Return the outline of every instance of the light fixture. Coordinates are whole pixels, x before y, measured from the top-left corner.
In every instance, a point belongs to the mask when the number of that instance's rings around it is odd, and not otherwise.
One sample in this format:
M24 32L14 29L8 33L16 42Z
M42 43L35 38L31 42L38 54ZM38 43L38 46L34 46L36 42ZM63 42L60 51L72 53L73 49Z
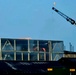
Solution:
M47 68L47 71L53 71L53 68Z

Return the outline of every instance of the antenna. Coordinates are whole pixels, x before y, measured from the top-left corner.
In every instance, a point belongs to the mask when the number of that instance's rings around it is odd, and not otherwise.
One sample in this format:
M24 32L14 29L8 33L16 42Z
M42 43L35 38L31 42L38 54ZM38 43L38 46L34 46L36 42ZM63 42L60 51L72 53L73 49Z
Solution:
M74 47L70 42L69 44L71 53L72 52L74 52Z

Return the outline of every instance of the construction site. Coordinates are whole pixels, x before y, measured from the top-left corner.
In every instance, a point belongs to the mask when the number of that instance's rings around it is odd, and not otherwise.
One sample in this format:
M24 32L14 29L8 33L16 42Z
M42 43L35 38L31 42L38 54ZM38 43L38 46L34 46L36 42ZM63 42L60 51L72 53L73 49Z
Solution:
M75 65L76 61L76 52L73 52L64 50L64 42L59 40L42 40L26 39L17 39L5 38L1 38L0 41L0 63L1 67L0 68L0 72L5 74L9 74L13 73L17 74L21 73L19 74L31 73L29 74L34 73L41 73L53 75L56 74L66 75L70 75L70 74L72 70L74 74L75 75L76 71L75 72L76 63ZM71 71L70 70L71 68Z
M71 49L71 45L70 48L70 50L66 50L65 47L64 41L62 40L50 40L52 39L48 40L35 39L27 38L29 39L25 38L0 38L0 74L6 74L4 75L13 74L39 74L56 75L76 75L76 52ZM75 27L76 23L75 20L66 15L59 10L54 7L52 7L51 10L55 12L62 17L68 22L72 25L74 25Z

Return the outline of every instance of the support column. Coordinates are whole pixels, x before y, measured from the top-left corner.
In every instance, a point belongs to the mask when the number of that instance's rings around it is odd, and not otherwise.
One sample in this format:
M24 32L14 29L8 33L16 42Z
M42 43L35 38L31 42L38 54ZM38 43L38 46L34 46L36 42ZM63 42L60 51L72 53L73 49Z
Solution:
M51 41L48 41L49 49L49 61L52 61L52 45Z
M38 51L37 58L39 62L39 41L37 39L37 49Z
M16 60L16 40L14 40L14 60Z
M29 44L30 46L29 42L29 38L28 40L28 61L30 61L30 51Z
M0 40L0 60L2 60L2 55L1 44L1 38Z
M23 52L21 52L22 62L24 60L23 57Z

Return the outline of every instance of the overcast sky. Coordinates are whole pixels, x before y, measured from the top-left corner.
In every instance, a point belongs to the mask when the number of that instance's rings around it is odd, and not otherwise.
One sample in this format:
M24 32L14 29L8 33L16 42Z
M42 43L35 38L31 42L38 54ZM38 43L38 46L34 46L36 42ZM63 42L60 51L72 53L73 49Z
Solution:
M65 45L67 50L69 50L69 44L71 41L71 43L74 47L75 52L76 50L76 26L71 25L69 22L68 22L61 16L54 11L52 9L53 6L68 16L74 19L75 21L76 19L76 9L75 11L76 4L76 0L0 0L0 37L3 38L20 38L29 37L33 39L37 39L58 40L64 41L64 45Z

